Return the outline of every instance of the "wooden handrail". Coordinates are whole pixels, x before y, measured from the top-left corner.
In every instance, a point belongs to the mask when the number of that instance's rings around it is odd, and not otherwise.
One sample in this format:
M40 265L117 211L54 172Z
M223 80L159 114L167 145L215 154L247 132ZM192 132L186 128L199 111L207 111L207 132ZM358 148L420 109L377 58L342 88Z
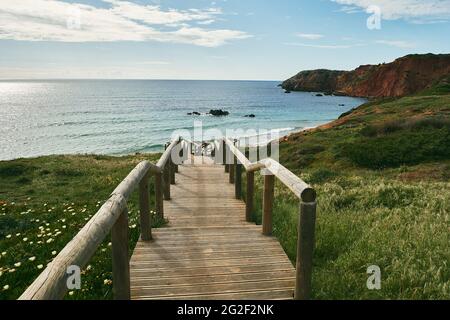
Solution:
M307 202L314 202L316 198L316 194L313 188L312 188L306 183L278 162L270 158L264 159L253 164L228 138L224 138L229 149L237 158L244 167L246 171L258 171L262 169L266 169L270 171L270 173L274 175L294 193L300 199Z
M98 211L64 248L25 291L18 300L54 300L63 298L68 289L67 282L68 277L67 270L69 266L85 267L99 246L110 232L112 241L113 279L113 291L115 299L130 299L130 288L128 246L128 217L127 202L132 192L139 186L141 227L141 237L143 241L151 240L151 219L149 209L148 181L151 174L155 175L155 191L157 212L162 212L162 185L160 177L170 160L170 156L174 147L180 142L180 138L173 140L156 165L146 161L139 163L115 189L108 199Z
M276 161L272 159L268 158L260 161L268 171L275 176L297 196L297 197L305 202L314 202L316 199L316 194L315 190L302 180L286 168Z
M156 165L156 166L162 170L164 169L171 155L173 148L179 143L181 138L177 137L179 138L173 140L169 146L167 148Z
M80 231L64 248L19 298L19 300L46 300L61 299L68 290L66 282L67 276L66 271L69 266L74 265L81 267L85 266L112 228L126 207L126 200L121 194L117 194L110 197L100 209Z
M300 200L300 208L298 228L296 272L296 283L294 297L296 299L309 299L311 295L312 261L315 238L316 202L316 193L314 189L278 162L270 158L260 160L255 163L250 162L247 158L234 144L230 139L224 137L222 145L225 153L227 148L233 155L234 163L225 163L226 169L229 165L230 178L235 171L236 177L229 180L236 183L236 198L240 199L241 181L240 165L244 167L246 171L247 181L246 220L250 222L253 212L254 186L254 172L260 170L265 169L263 198L262 219L262 233L268 236L272 235L272 224L274 193L274 177L276 177L296 195ZM224 155L223 159L231 159Z

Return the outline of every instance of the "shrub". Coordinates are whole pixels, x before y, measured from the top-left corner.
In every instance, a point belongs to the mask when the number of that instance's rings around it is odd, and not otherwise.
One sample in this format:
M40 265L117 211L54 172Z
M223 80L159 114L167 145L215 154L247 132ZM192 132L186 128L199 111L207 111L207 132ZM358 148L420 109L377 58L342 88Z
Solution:
M0 177L4 178L16 176L20 176L24 174L34 170L35 168L31 166L23 165L25 164L4 163L0 163Z
M412 204L414 200L414 197L418 196L415 189L410 187L398 186L389 186L380 190L379 190L377 194L374 198L376 204L391 209L399 207L404 207Z
M62 169L58 169L54 172L56 176L63 177L77 177L85 175L83 174L85 173L80 170L69 168L60 168Z
M313 145L300 145L300 154L317 154L324 151L325 149L325 147L321 145L315 144Z
M416 119L407 121L399 119L383 123L382 124L370 125L365 126L360 132L361 135L367 137L372 137L391 134L392 133L403 130L433 129L439 129L446 128L450 129L450 119L443 118L429 117L431 118Z
M450 159L450 129L446 127L439 129L427 129L423 128L415 130L402 130L385 136L375 137L374 138L362 137L351 143L344 143L340 149L341 156L346 157L359 166L374 169L379 169L391 167L398 167L402 165L413 165L428 161L443 160Z
M312 172L309 178L309 182L314 184L315 183L320 183L328 181L336 177L337 175L338 174L334 171L333 171L326 169L319 169L317 170Z

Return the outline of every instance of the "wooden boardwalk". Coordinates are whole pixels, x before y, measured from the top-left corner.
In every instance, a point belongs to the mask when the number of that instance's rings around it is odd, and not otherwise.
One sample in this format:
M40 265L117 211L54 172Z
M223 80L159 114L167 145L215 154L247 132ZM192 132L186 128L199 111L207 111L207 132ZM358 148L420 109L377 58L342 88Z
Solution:
M230 184L222 166L211 163L202 164L186 164L179 167L179 172L176 176L176 184L171 187L171 201L164 201L165 216L169 219L169 227L153 230L153 241L139 241L134 251L130 264L131 299L185 299L189 300L218 299L254 300L267 299L292 299L295 285L295 270L276 238L262 235L262 227L245 221L245 202L235 199L234 186Z

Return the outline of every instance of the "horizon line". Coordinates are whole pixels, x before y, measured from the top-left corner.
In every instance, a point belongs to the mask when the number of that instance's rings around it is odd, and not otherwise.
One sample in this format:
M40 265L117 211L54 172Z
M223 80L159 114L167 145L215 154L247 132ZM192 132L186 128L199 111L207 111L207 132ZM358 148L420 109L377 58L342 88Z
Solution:
M0 78L0 81L119 81L123 80L130 81L245 81L266 82L282 82L285 80L261 79L181 79L159 78Z

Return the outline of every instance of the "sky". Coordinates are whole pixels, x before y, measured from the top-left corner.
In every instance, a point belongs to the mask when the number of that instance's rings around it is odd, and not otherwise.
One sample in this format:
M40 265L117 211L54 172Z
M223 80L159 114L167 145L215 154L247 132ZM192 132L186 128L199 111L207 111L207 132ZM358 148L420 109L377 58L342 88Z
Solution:
M0 0L0 79L61 79L65 78L98 79L195 79L218 80L283 80L302 70L321 68L351 70L363 64L376 64L390 61L410 53L450 53L450 0L208 0Z

